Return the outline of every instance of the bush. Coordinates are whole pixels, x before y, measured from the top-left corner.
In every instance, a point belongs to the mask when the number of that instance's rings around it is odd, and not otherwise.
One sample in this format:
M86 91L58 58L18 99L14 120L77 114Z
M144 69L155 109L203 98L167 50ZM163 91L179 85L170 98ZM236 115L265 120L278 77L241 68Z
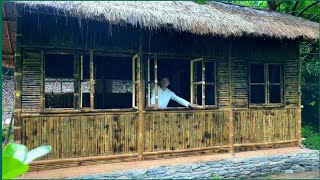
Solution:
M2 142L4 142L9 129L9 125L3 125L2 128ZM9 140L9 142L13 142L14 140L13 130L13 126L12 126L10 135Z
M25 145L19 144L13 144L9 143L11 144L6 145L2 153L2 178L5 179L10 179L15 178L25 173L29 170L29 163L36 159L46 155L47 154L52 150L52 146L41 146L30 151L27 151L27 147Z
M308 148L313 149L320 150L320 133L316 132L312 127L308 126L304 126L303 128L302 126L302 137L306 138L307 139L301 142Z

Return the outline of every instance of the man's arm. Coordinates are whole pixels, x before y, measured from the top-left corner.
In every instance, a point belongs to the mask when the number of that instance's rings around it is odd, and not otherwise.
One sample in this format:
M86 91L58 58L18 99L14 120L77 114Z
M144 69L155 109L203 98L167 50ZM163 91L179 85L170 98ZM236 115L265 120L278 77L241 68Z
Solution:
M149 106L154 105L155 105L155 89L153 88L151 92L151 97Z
M172 91L171 99L182 105L186 107L188 107L190 103L184 99L178 96L173 92Z

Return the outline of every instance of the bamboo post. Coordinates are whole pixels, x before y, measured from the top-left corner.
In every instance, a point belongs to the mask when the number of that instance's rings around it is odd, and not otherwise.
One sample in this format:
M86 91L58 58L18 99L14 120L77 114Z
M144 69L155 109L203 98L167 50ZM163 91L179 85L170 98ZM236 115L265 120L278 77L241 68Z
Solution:
M138 54L137 54L133 56L132 59L132 106L133 108L137 108L136 99L136 87L137 83L136 76L136 63L138 58Z
M228 46L228 59L229 77L228 75L229 83L229 118L229 152L233 154L234 152L234 133L233 117L232 100L232 94L233 96L232 89L232 61L231 59L232 53L231 49L232 51L231 41L229 41Z
M90 109L94 109L94 75L93 60L93 50L90 50Z
M138 105L139 113L138 118L139 116L138 123L138 159L141 160L143 159L144 141L144 137L143 139L144 133L143 135L144 129L144 116L143 111L144 101L143 81L144 80L143 73L143 31L141 28L140 43L139 52L137 68L138 72L137 80L139 85L138 88Z
M148 59L147 70L147 84L148 82L147 91L148 91L147 94L148 92L147 96L147 100L146 107L148 107L151 103L150 104L151 100L151 87L150 72L150 59Z
M80 67L79 54L77 53L74 57L74 107L75 109L79 109L80 101Z
M40 109L42 112L45 108L45 64L44 53L45 52L41 51L41 77L40 92Z
M205 63L203 59L201 63L202 63L202 84L201 82L202 86L202 107L205 108L205 95L206 97L205 92Z
M21 117L22 105L22 62L22 43L23 39L22 30L22 17L18 16L17 18L16 25L16 44L15 65L15 74L14 72L15 79L14 90L15 88L14 108L14 126L15 124L14 131L14 139L16 143L21 143L22 137L22 121Z
M80 95L80 108L82 108L83 100L83 91L82 87L83 79L83 55L81 55L80 58L80 93L79 91Z
M158 82L157 67L157 58L155 58L154 61L154 69L155 83L154 87L155 89L155 108L158 109Z
M194 100L193 85L193 73L194 75L193 68L193 61L190 61L190 103L193 104L194 104Z
M300 47L298 44L298 50L297 50L299 54L298 55L298 63L297 61L298 65L298 101L297 118L297 133L298 145L300 146L302 145L301 134L301 68L300 55L300 51L299 47Z

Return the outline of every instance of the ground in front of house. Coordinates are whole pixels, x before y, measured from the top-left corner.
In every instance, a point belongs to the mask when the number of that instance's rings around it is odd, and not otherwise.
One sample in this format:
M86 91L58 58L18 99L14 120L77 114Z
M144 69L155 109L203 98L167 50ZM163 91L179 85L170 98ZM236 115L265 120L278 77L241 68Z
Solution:
M273 175L269 178L272 179L320 179L320 171L309 171L305 172L295 173L289 174ZM265 176L264 179L266 178Z
M287 169L290 174L282 175L277 175L266 172L264 177L273 179L276 178L293 178L291 177L300 178L298 177L307 178L316 178L319 173L319 166L315 169L309 169L314 171L302 172L302 169L297 175L295 169L296 168L298 172L301 167L296 163L302 158L307 167L309 161L313 161L319 165L318 153L320 152L308 149L303 149L299 147L287 147L289 148L284 148L264 150L243 152L237 153L233 156L232 154L220 154L196 156L177 158L140 161L130 162L122 162L118 163L87 166L50 170L30 172L22 176L23 179L30 178L30 179L61 178L72 178L72 177L85 179L108 178L112 174L117 176L113 178L127 177L122 175L126 172L140 173L141 178L145 176L149 178L155 178L152 176L148 177L148 173L163 176L162 178L168 178L165 171L173 171L173 178L177 175L179 170L183 173L188 168L176 168L180 166L189 167L189 175L199 174L199 168L201 173L207 171L208 171L210 175L206 178L212 179L211 175L210 172L213 166L219 166L224 169L223 171L229 174L230 169L234 169L234 167L227 167L234 162L238 163L246 169L251 170L251 165L261 164L261 165L265 164L266 167L273 166L275 170L280 166L279 162L291 160L293 161L289 163L291 169ZM163 173L150 172L157 170L164 171ZM261 171L264 171L265 168L261 166ZM313 157L309 157L311 153ZM291 158L283 158L289 156ZM219 168L219 173L222 172ZM236 174L234 178L238 177ZM314 162L312 166L314 167ZM292 166L297 166L293 168Z

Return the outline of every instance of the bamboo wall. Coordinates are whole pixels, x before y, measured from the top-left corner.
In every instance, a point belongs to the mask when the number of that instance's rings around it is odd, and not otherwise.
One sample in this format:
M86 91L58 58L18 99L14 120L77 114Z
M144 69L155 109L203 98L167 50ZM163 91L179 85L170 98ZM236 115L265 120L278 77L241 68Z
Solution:
M221 111L191 111L189 112L182 111L178 112L165 112L161 113L155 112L145 113L145 142L144 151L146 152L178 150L187 149L207 147L228 145L228 134L229 130L228 125L228 113Z
M137 113L124 113L122 114L95 114L97 115L79 114L72 115L64 114L51 114L32 117L33 116L23 117L24 127L23 141L29 149L35 148L42 145L51 145L54 149L43 159L58 159L73 158L95 156L103 156L121 154L129 154L137 152Z
M265 143L278 142L297 139L296 132L296 119L297 109L291 108L285 108L281 109L263 110L258 109L252 110L234 110L234 144L259 143Z
M23 134L23 143L30 149L43 145L51 145L53 148L52 152L42 159L59 159L127 154L132 154L137 153L138 141L138 114L133 112L128 112L120 114L100 113L96 114L92 113L62 114L53 114L33 116L23 116L24 129ZM156 111L148 111L144 113L144 135L143 133L144 146L143 153L147 155L152 155L152 152L174 152L184 150L205 150L210 147L214 147L224 152L228 151L229 143L230 127L228 123L229 116L228 111L216 110L212 111L204 110L195 110L183 111L165 111L160 113ZM297 135L296 131L297 125L296 120L297 108L280 108L282 109L262 110L252 110L238 109L233 111L234 144L238 146L250 144L257 144L293 141L297 140Z

